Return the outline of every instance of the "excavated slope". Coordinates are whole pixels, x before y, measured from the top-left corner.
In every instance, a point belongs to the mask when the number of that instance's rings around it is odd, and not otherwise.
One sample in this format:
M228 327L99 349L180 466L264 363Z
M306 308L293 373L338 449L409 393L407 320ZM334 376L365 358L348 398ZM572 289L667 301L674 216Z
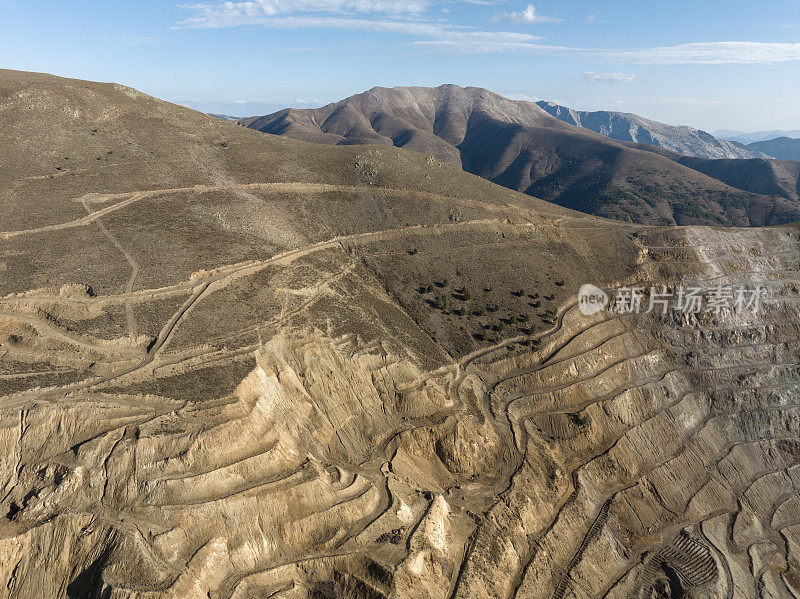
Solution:
M644 228L580 215L501 188L422 155L383 147L326 148L260 135L118 87L1 71L3 131L12 130L20 143L3 150L6 205L0 237L0 482L0 598L345 598L780 597L800 595L799 229ZM766 290L758 312L702 314L581 315L574 296L585 281L599 285L762 284Z

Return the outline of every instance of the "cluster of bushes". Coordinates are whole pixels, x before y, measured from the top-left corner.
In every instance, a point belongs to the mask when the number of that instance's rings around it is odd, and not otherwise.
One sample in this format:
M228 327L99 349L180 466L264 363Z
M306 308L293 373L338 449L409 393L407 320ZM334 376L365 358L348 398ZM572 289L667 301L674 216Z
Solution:
M445 294L441 294L436 296L433 300L435 307L441 310L447 310L449 303L449 297Z
M472 308L468 303L475 299L472 293L466 285L453 288L451 292L441 292L451 287L451 280L444 278L431 283L421 284L417 290L422 295L433 295L425 300L431 307L448 314L469 319L473 316L480 317L487 313L491 315L498 313L501 309L497 302L489 302ZM526 336L535 330L530 325L532 318L527 312L512 313L505 317L498 317L496 321L480 324L480 329L471 336L478 341L497 342L499 336L509 328L513 327ZM556 297L554 293L543 295L541 299L538 292L528 293L524 287L510 292L515 298L527 298L529 307L540 308L542 300L551 301ZM550 308L536 314L544 325L555 325L556 311ZM521 345L537 347L540 340L525 340ZM483 293L487 295L493 292L491 285L482 288ZM564 286L565 280L557 280L553 282L558 288ZM416 247L407 252L412 255L416 253ZM456 270L456 276L462 276L461 270ZM461 303L453 305L453 301Z

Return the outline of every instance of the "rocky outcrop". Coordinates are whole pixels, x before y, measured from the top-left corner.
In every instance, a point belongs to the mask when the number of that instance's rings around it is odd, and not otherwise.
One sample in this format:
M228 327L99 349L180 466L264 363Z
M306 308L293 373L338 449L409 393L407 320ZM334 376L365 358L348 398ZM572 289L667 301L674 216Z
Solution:
M744 159L770 157L755 148L745 147L724 139L719 139L708 133L691 127L669 125L641 117L636 114L605 111L582 111L559 105L552 102L540 101L536 104L553 116L565 122L597 132L617 140L658 146L688 156L715 159Z

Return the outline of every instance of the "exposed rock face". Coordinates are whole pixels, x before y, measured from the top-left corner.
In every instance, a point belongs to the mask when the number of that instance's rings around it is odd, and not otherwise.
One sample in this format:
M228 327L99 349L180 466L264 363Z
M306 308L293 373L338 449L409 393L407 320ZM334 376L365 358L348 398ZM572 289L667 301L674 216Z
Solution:
M507 540L508 576L493 576L489 589L478 574L463 579L465 598L481 587L486 596L650 596L658 586L671 588L671 596L698 590L704 596L784 596L798 593L784 541L787 531L774 529L775 509L792 495L793 482L798 421L794 406L797 395L797 322L784 326L798 299L794 284L782 278L797 266L797 237L778 237L792 249L788 261L768 253L773 232L737 236L702 229L643 236L643 246L650 246L642 273L674 274L674 259L703 280L769 280L770 293L762 315L743 318L728 315L699 322L692 319L657 318L649 324L611 319L593 323L565 314L562 346L549 359L526 370L493 365L499 380L491 395L494 413L508 414L518 447L527 449L504 502L496 504L484 541L487 555L495 534ZM553 472L551 484L558 498L528 504L535 472ZM763 425L774 426L776 417L782 420L774 433L755 432ZM764 560L776 564L776 569L761 568Z
M755 148L751 149L723 139L719 139L704 131L685 126L674 126L647 119L634 114L606 111L582 111L559 105L552 102L541 101L536 104L553 116L565 122L597 132L614 139L658 146L688 156L717 159L736 159L763 158L768 156Z
M197 113L166 106L149 151L165 151L158 141L192 131L195 151L173 188L154 188L148 169L121 162L130 190L106 192L105 173L77 174L65 201L54 190L51 211L34 227L14 226L24 215L3 214L1 269L25 262L32 272L5 279L0 317L0 598L352 598L775 597L800 596L800 315L800 229L647 228L580 215L512 192L422 156L393 149L325 148L260 135L222 122L198 121ZM762 285L765 290L758 311L583 315L576 303L577 289L587 281L603 288L638 285ZM154 101L100 88L108 112L152 114ZM17 176L17 201L39 202L41 180ZM136 138L126 119L106 121L103 141ZM45 78L34 81L57 97L62 82ZM40 259L41 248L60 247L59 262ZM80 121L75 139L98 126ZM255 168L269 155L269 179ZM229 163L221 147L242 157Z
M563 306L557 327L536 351L492 351L440 371L424 372L407 359L351 338L335 342L318 333L279 334L255 351L256 365L237 388L231 402L190 405L155 397L133 399L83 390L57 402L50 392L32 392L33 405L12 397L4 402L6 477L3 554L10 597L66 596L81 596L76 589L118 597L244 597L273 592L291 598L329 585L339 597L591 597L599 595L649 597L656 593L698 592L713 597L778 596L797 593L797 467L799 455L797 285L786 277L797 269L800 252L796 230L736 232L692 229L645 231L639 238L644 257L634 283L674 280L677 262L697 280L764 283L769 289L761 314L704 318L582 316L573 304ZM776 256L768 250L776 245L787 249Z

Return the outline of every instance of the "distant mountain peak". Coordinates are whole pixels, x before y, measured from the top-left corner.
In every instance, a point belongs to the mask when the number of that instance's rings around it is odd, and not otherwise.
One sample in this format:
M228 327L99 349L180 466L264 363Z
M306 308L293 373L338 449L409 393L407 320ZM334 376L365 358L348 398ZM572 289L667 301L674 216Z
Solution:
M722 139L738 142L742 144L750 144L756 142L767 141L776 139L780 137L784 137L794 139L800 139L800 130L771 130L765 131L747 132L732 130L719 130L714 132L715 137Z
M693 128L666 125L631 114L608 112L581 112L550 102L530 102L513 100L482 88L446 84L435 87L377 87L318 109L291 109L238 121L242 125L267 133L312 142L336 145L371 144L400 147L427 154L503 186L574 209L603 216L649 224L695 223L749 225L772 224L800 219L800 204L791 182L797 179L795 168L766 169L755 160L737 160L764 155Z
M745 147L752 151L757 151L762 152L783 160L800 161L800 139L787 136L783 136L772 139L763 141L759 141L748 144Z
M743 159L765 157L763 153L745 148L730 141L718 139L707 132L683 125L679 126L669 125L655 121L630 113L607 111L580 111L551 102L541 101L536 104L553 116L567 123L592 130L616 140L654 145L688 156L721 159Z

